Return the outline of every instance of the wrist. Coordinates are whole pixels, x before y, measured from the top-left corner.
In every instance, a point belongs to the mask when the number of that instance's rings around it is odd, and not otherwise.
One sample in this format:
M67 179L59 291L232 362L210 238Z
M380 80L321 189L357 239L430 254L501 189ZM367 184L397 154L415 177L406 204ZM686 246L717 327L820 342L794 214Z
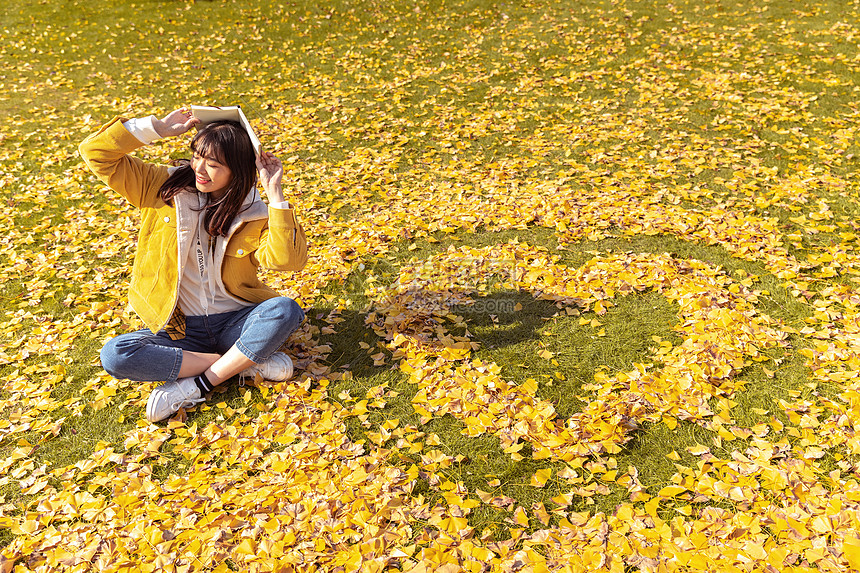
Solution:
M285 201L283 191L281 185L272 185L265 188L266 194L270 202L281 202Z
M161 120L157 118L153 117L152 120L152 127L158 135L159 137L163 138L168 136L166 124Z

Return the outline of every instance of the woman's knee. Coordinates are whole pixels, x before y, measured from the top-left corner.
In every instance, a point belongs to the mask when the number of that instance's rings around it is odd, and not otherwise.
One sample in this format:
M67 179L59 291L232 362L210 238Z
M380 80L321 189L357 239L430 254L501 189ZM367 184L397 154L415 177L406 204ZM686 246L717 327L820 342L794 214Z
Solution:
M277 297L267 301L271 307L270 312L272 313L270 316L294 329L298 327L304 319L305 315L303 309L299 306L297 302L290 298L286 297Z
M115 337L107 342L102 348L100 352L100 358L103 369L109 374L116 378L126 378L123 374L125 370L123 367L125 361L124 357L128 355L122 350L123 344L119 337Z
M145 345L135 333L130 333L115 337L107 342L100 351L100 358L103 369L114 378L123 379L139 379L138 371L142 357L137 355L138 351Z

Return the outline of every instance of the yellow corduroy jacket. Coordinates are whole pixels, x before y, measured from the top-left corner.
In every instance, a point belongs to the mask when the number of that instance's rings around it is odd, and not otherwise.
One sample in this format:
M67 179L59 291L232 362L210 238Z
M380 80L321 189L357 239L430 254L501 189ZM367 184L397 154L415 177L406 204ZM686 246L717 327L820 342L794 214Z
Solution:
M169 175L169 167L145 162L127 154L144 145L122 125L126 118L117 117L82 142L79 147L83 159L97 177L141 211L141 225L129 292L129 304L151 331L156 332L166 328L173 338L184 337L184 317L177 306L180 279L187 249L191 247L193 231L188 224L192 206L196 208L197 200L192 191L178 194L173 198L173 206L166 204L159 196L159 189ZM293 209L268 208L253 189L242 211L237 215L215 255L215 263L221 268L220 278L227 292L238 299L255 303L280 295L257 278L258 266L279 271L294 271L303 269L307 259L306 237Z

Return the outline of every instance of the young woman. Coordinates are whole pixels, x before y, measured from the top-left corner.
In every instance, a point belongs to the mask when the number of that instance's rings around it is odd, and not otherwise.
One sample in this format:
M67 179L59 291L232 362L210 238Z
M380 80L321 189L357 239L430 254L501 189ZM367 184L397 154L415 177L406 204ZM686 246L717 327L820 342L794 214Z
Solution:
M119 336L108 342L101 351L102 366L114 377L142 381L166 381L150 393L145 414L151 423L168 417L180 409L198 404L212 388L238 374L251 377L257 373L270 380L285 380L292 376L293 366L289 356L277 351L304 318L303 310L291 298L281 297L257 278L258 266L280 271L301 270L307 259L305 235L291 205L284 198L281 186L283 171L280 161L269 152L256 157L250 138L239 123L223 121L205 125L191 141L192 159L188 165L172 167L147 163L128 154L157 139L182 135L200 122L183 107L162 118L114 119L80 144L80 152L89 168L104 182L140 210L141 226L129 291L130 304L148 328ZM257 176L270 202L267 207L256 191Z

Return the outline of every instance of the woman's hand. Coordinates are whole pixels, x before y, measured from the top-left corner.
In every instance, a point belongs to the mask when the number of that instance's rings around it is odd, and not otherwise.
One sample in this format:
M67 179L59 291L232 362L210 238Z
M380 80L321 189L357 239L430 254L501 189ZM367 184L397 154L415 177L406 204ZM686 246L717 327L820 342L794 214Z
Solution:
M279 159L273 154L269 152L263 152L256 160L256 165L259 172L260 182L270 202L283 202L284 198L282 188L283 166Z
M153 126L156 132L162 137L166 137L177 136L185 133L201 121L197 118L192 116L190 111L186 108L181 108L170 113L162 119L157 119L153 121Z

